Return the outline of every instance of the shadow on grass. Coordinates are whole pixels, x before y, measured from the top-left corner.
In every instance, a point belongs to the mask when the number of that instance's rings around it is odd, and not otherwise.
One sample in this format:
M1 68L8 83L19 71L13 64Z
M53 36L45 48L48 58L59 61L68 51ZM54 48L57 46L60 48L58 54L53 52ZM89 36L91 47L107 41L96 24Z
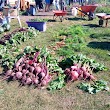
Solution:
M93 49L97 48L95 49L101 49L110 51L110 42L90 42L87 46L91 48L95 48Z
M73 18L68 18L68 20L72 20L76 21L81 20L87 20L84 18L75 17Z
M101 27L99 25L95 24L87 24L82 26L86 26L92 28L96 28Z
M93 33L95 34L91 34L90 37L91 38L100 38L108 40L110 40L110 33L103 33L97 34L99 33Z
M56 22L56 20L50 19L49 18L47 22Z

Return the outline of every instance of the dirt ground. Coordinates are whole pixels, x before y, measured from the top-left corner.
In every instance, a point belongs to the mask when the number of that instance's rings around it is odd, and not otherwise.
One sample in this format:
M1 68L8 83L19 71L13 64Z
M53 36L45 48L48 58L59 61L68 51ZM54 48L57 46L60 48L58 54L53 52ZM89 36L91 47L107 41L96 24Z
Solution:
M35 14L37 15L33 16L29 15L30 16L25 16L21 15L20 18L22 21L26 21L33 18L50 18L50 16L53 20L53 15L55 14L51 11L52 12L39 12Z

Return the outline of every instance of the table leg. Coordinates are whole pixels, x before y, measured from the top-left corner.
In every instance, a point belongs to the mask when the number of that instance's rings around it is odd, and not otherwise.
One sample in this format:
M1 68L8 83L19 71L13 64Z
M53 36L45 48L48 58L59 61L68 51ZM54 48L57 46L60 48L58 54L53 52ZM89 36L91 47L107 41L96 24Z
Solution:
M99 21L99 26L103 26L103 21L104 23L103 19L100 18Z
M104 27L107 27L108 23L108 19L106 19L106 26Z

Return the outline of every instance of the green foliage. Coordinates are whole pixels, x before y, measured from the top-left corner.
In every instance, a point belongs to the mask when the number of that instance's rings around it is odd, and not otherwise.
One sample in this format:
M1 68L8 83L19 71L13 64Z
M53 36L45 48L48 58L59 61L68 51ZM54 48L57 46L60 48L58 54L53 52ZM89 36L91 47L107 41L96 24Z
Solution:
M47 22L49 20L47 19L36 18L34 19L29 19L29 21L34 22Z
M39 34L39 30L38 32L34 27L28 27L28 31L29 32L25 33L28 37L29 39L33 37L35 37Z
M63 29L59 31L59 35L65 35L69 36L70 35L74 37L76 35L80 36L84 36L85 35L85 31L83 27L80 25L73 25L67 28L68 29Z
M11 27L9 24L3 24L2 26L4 30L5 31L9 31Z
M37 36L37 32L39 31L37 31L32 28L28 28L28 31L26 32L17 32L14 34L12 34L12 37L8 40L6 41L4 46L0 45L0 55L2 67L6 69L6 68L10 69L8 68L12 68L17 59L16 58L19 54L21 50L18 48L19 44L21 44L25 41L32 38L33 36L34 38L36 34ZM26 51L24 52L29 52L29 48L24 50Z
M65 86L65 80L64 80L66 76L63 74L59 74L57 78L55 80L51 81L47 89L50 90L59 90Z
M68 34L71 34L72 36L76 35L83 36L85 35L84 28L80 25L75 25L68 27Z
M73 25L75 26L71 26L66 29L67 30L62 30L58 33L61 33L58 35L66 35L67 36L65 40L66 45L65 46L61 48L57 51L59 55L62 55L67 57L74 53L75 51L80 52L86 45L85 44L85 40L84 35L85 37L85 32L83 27L78 25Z
M30 46L26 46L24 49L24 53L26 54L30 54L31 53L33 48Z
M2 27L0 27L0 34L4 32L4 28Z
M39 48L36 46L32 47L30 46L26 46L24 49L24 53L22 54L26 55L24 54L28 54L32 55L32 53L36 53L36 52L40 51L40 54L37 59L39 61L37 62L42 62L44 59L42 58L45 58L46 61L45 61L48 68L48 70L50 74L57 73L63 73L63 71L61 67L59 67L58 63L58 59L53 57L50 53L48 49L46 47L40 48Z
M80 83L78 86L78 88L82 90L91 94L95 94L100 91L107 90L109 90L109 87L107 86L107 82L103 80L99 80L97 81L93 84L87 83Z
M74 51L70 45L67 45L63 47L58 49L57 52L59 56L63 56L67 57L71 56L74 52Z
M50 74L55 73L63 73L64 72L61 67L59 67L57 58L52 57L51 55L52 54L48 55L46 60L49 73L52 73Z
M66 58L59 63L60 66L64 69L69 67L73 65L73 64L80 63L82 65L86 63L87 64L91 67L90 68L96 72L104 70L108 70L107 69L104 65L97 62L93 59L89 58L82 54L74 55L76 54L72 55L71 57Z
M11 27L9 24L4 24L0 26L0 34L6 31L9 31Z
M96 12L97 13L105 13L109 14L110 12L110 7L99 6L101 7L97 7Z

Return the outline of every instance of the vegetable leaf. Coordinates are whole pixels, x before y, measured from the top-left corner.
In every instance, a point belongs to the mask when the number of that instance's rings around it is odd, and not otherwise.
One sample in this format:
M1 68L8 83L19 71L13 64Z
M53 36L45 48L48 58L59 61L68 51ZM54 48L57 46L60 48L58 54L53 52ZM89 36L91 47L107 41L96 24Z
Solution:
M99 80L97 81L93 84L87 83L81 83L79 86L78 84L78 88L82 90L91 94L94 94L98 92L103 90L107 90L108 92L109 88L107 85L107 82L103 80Z
M50 83L47 89L50 90L58 90L64 87L65 85L65 80L64 82L65 76L64 74L60 74L57 79L56 79L51 82Z

